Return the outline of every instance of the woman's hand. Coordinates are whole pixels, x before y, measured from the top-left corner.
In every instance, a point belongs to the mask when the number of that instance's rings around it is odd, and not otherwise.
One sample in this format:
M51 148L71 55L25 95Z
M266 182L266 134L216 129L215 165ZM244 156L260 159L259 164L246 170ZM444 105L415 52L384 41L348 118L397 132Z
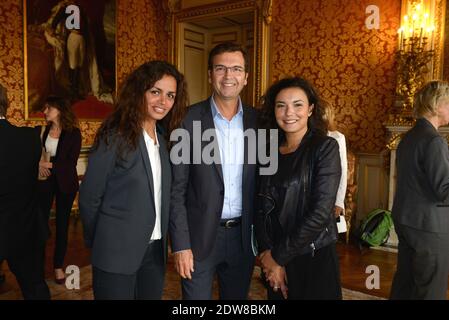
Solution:
M53 164L52 162L44 161L40 161L39 164L40 169L42 166L42 168L49 169L53 168Z
M52 174L51 173L49 169L53 167L53 165L51 162L41 161L39 163L39 176L42 177L48 177Z
M287 298L287 294L286 277L285 268L281 266L273 259L271 254L271 250L266 250L260 254L260 261L262 265L263 271L266 277L274 291L277 292L278 289L281 289L284 298Z
M269 281L270 285L276 293L278 289L281 289L281 292L285 300L288 296L287 277L286 272L284 267L278 266L272 271L270 273L267 278L268 282Z
M337 218L342 214L343 210L344 209L338 206L335 206L334 212L335 216L335 218Z
M262 267L266 276L268 276L268 273L276 267L279 266L276 262L272 257L271 252L271 250L267 250L263 252L262 252L259 257L260 257L260 261L262 265Z
M49 177L51 174L50 170L46 168L40 167L39 168L39 176L42 177Z

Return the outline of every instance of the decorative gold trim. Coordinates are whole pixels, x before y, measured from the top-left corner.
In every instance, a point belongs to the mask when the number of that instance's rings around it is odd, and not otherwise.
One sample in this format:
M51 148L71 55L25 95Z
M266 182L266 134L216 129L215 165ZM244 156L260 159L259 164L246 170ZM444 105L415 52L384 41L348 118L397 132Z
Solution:
M386 145L386 148L390 150L394 150L397 149L399 143L403 135L403 133L392 133L392 134L388 141Z
M432 4L434 8L435 18L435 44L433 66L433 71L432 75L434 79L443 79L444 48L445 18L446 4L446 0L432 0Z
M272 0L266 0L262 2L264 3L263 7L263 13L265 20L266 24L270 24L272 20Z
M169 54L169 60L174 64L178 66L180 65L179 57L177 52L180 34L179 24L183 22L188 22L198 18L210 18L244 12L253 12L254 16L254 51L253 72L252 76L254 80L253 83L253 95L251 98L252 105L257 105L261 96L266 89L269 78L270 65L269 60L269 50L270 44L272 0L260 0L223 2L195 7L181 10L169 0L164 0L164 7L168 16L169 24L170 47Z
M171 35L173 29L172 28L173 15L180 10L181 6L181 4L180 0L163 0L162 5L163 9L165 12L167 16L165 30Z

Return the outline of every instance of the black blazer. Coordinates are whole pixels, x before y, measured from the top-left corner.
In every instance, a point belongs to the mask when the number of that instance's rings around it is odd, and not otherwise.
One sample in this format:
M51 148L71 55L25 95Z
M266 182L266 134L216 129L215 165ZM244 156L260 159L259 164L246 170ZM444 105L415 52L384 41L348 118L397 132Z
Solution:
M208 257L214 245L224 202L224 186L222 169L220 164L206 164L202 162L194 165L192 160L193 152L193 144L189 143L186 147L190 149L190 164L173 164L173 178L170 207L170 233L173 252L191 248L195 259L201 261ZM256 164L248 164L248 146L247 139L245 139L245 162L243 166L242 202L242 246L245 252L251 252L251 230L253 222ZM201 133L208 129L215 129L212 115L210 101L209 99L189 107L188 113L182 123L182 127L190 133L190 142L192 142L193 132L193 121L201 121ZM243 106L243 122L244 130L251 128L255 129L257 118L256 110L250 107ZM211 142L202 140L201 145L201 151ZM214 135L213 141L217 144L217 137Z
M108 147L102 142L99 147L90 154L86 173L80 187L79 207L84 229L84 238L87 247L92 247L92 264L96 267L107 272L123 274L133 274L138 270L150 240L155 223L154 187L150 162L143 135L141 135L137 149L128 153L123 159L117 156L117 142L112 140ZM171 179L171 169L167 147L162 135L158 133L161 167L161 218L162 240L164 248L164 258L166 260L168 219Z
M45 239L46 235L46 219L38 213L37 200L37 187L38 165L41 154L40 140L39 136L33 128L19 127L13 126L6 120L0 120L0 260L7 257L11 254L16 253L27 245L31 244L38 239Z
M398 147L396 160L397 170L397 182L392 214L395 223L430 232L449 233L449 154L447 142L427 119L419 118L412 129L405 134Z
M78 128L74 128L71 132L63 130L61 133L58 144L56 154L53 160L53 168L50 170L55 177L61 191L65 193L76 193L79 187L78 178L76 167L81 148L81 133ZM47 125L43 134L42 141L42 147L45 148L45 142L48 136L51 126ZM41 126L37 126L36 129L41 133Z

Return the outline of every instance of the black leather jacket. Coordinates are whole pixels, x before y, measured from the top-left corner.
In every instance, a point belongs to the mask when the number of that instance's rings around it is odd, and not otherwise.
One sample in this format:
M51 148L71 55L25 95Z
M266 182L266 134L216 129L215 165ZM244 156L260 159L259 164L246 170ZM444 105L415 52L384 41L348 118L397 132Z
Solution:
M259 182L259 190L256 203L257 207L255 221L256 236L260 253L270 248L273 259L280 265L285 265L296 256L310 253L314 255L315 251L336 241L337 237L336 221L334 217L334 207L341 174L341 169L338 142L334 139L309 129L293 156L292 166L285 178L285 182L283 190L284 200L278 198L279 190L273 183L273 176L261 176ZM277 225L281 230L277 241L273 241L273 225Z

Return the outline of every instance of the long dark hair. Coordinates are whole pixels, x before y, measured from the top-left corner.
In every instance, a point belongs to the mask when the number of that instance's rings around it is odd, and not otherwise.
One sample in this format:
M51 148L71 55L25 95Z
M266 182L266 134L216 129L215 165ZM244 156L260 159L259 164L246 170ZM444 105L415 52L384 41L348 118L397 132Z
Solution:
M60 114L59 119L61 129L67 131L71 131L75 128L79 127L78 121L72 108L66 99L54 95L50 95L45 99L44 104L44 109L47 105L58 110Z
M177 85L176 95L174 105L162 122L165 132L166 137L169 137L171 131L179 126L183 118L186 111L187 99L187 90L184 76L170 63L163 61L151 61L143 64L133 71L125 80L121 87L119 95L112 114L104 120L96 135L93 147L93 151L103 142L108 145L112 136L118 135L120 138L118 142L118 154L123 157L124 153L137 149L139 138L142 133L142 126L148 114L145 96L146 91L154 86L154 84L164 76L168 75L175 78Z
M310 105L313 104L314 106L312 113L307 122L308 128L317 132L320 134L327 135L327 124L324 118L324 104L315 88L306 80L300 77L288 77L280 80L271 85L262 98L262 107L259 118L259 124L261 128L268 129L278 129L279 137L279 143L285 142L285 132L277 125L275 114L275 100L280 91L289 88L299 88L304 91L308 99Z

